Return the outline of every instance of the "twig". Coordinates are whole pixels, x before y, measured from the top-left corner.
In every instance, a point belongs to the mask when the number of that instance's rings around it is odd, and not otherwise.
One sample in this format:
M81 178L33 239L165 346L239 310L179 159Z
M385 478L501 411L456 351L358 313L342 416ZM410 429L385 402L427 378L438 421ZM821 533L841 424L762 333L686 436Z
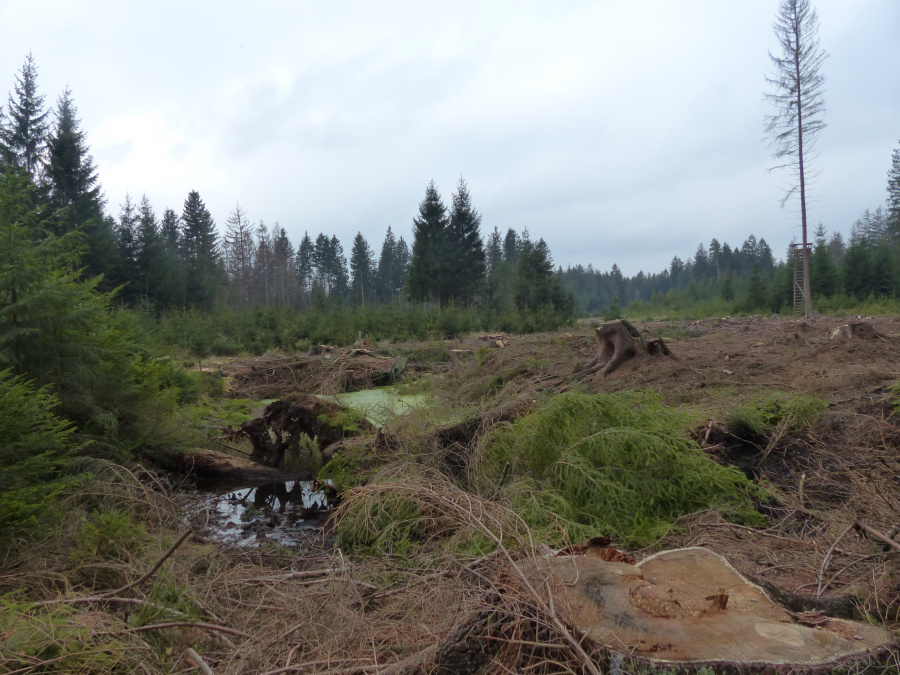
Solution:
M828 550L825 556L818 576L816 598L820 597L823 590L823 584L825 572L827 568L835 548L842 538L852 530L856 524L856 520L847 526L835 540Z
M310 668L321 666L328 666L340 664L357 663L366 663L369 659L327 659L318 661L289 665L275 670L263 672L259 675L282 675L285 673L298 672ZM371 668L376 666L370 665L364 665L360 668Z
M64 598L39 602L33 605L40 607L61 604L100 603L127 604L147 607L168 612L177 616L187 616L184 612L155 603L135 598L127 598L111 597L104 595L96 596Z
M175 551L193 532L193 528L187 528L179 537L176 541L157 561L148 572L147 572L138 579L122 587L100 595L101 598L115 595L139 585L151 577Z
M111 647L107 646L102 649L65 653L60 656L50 659L35 662L22 668L12 671L5 671L5 675L19 675L41 668L47 673L46 666L50 664L74 657L81 656L87 656L99 654L107 654L111 652L132 650L134 648L129 646L117 647Z
M213 671L200 655L192 648L187 648L186 651L187 656L194 662L193 665L195 665L203 675L214 675Z
M856 519L852 525L854 527L865 532L871 536L894 548L896 550L900 550L900 543L897 542L878 531Z
M125 633L132 633L175 627L193 627L216 631L248 639L253 639L253 636L231 628L214 624L199 622L168 622L166 623L154 624L131 628L121 631L112 631L104 633L98 633L98 635L119 635Z
M823 593L830 585L836 581L839 576L855 565L866 560L884 555L883 551L882 553L871 554L858 559L851 562L839 570L823 585L822 589Z
M303 579L310 578L343 572L347 571L348 567L342 567L338 568L328 568L319 570L307 571L300 571L292 572L277 576L251 578L225 582L225 586L239 585L253 583L259 583L283 581L294 579Z

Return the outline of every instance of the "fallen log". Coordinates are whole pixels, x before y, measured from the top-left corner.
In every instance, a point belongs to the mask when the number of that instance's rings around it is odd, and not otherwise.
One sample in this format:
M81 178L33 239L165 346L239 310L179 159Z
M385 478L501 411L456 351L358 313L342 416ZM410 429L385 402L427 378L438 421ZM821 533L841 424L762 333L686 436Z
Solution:
M644 354L652 356L661 355L668 356L672 354L662 338L649 338L644 336L627 320L623 319L607 323L595 329L598 353L596 357L587 364L584 369L588 375L599 371L605 377L611 373L627 361L639 354Z
M453 475L459 475L467 464L469 449L474 441L488 430L498 424L512 422L536 408L536 401L528 396L519 398L457 423L440 427L425 438L425 446L441 455L442 462L444 469Z
M450 473L456 475L463 470L467 461L468 450L476 439L497 424L514 421L535 408L536 400L526 397L522 397L457 423L443 426L419 438L424 447L440 456L444 469ZM340 440L321 449L323 464L331 460L334 455L347 454L364 455L359 450L370 451L399 448L399 439L380 428L375 435L353 437Z
M313 478L310 471L288 471L280 468L265 466L245 458L236 457L209 449L198 449L198 450L181 455L176 468L180 473L197 476L202 479L214 479L224 482L249 486L274 482L296 480L309 480Z

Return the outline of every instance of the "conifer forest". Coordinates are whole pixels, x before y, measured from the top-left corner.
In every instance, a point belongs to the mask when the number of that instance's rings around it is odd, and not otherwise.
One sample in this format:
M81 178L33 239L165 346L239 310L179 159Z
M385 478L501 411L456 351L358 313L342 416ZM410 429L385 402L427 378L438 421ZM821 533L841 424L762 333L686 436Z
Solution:
M557 261L547 242L552 231L498 226L481 213L478 184L440 185L424 174L413 220L349 238L260 219L240 204L212 204L189 183L181 203L161 203L144 191L110 204L91 149L91 122L80 117L77 90L46 91L32 53L10 74L0 113L0 673L347 673L544 673L895 672L900 666L900 494L897 455L900 445L900 143L885 152L884 202L852 205L859 216L828 231L806 202L815 141L826 125L817 15L808 0L780 0L764 100L771 110L761 131L802 222L789 248L775 251L757 230L739 240L680 241L667 266L626 275L620 267Z

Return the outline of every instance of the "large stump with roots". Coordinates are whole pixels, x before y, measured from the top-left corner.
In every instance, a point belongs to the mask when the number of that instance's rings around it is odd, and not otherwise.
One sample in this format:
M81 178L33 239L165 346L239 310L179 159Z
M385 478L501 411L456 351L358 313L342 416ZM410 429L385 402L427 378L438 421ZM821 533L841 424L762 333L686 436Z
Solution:
M375 428L365 419L342 419L346 409L337 403L302 394L292 394L267 406L262 417L245 422L237 429L224 436L229 437L244 437L249 439L253 449L250 460L268 467L282 467L286 452L299 453L302 437L317 441L319 450L324 454L327 448L345 438L373 432Z
M597 356L585 366L585 373L590 374L600 371L604 377L610 374L624 363L640 354L669 356L671 352L662 339L643 336L631 323L623 319L607 323L595 329L598 352Z

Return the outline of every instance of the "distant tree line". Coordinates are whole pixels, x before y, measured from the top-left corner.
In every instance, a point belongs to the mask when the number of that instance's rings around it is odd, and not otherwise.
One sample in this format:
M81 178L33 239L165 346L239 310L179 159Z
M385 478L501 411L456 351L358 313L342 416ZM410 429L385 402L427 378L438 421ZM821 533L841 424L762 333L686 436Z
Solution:
M221 234L199 192L190 190L179 212L167 206L159 217L145 194L136 202L128 195L115 217L108 214L98 175L70 90L63 91L52 110L47 110L37 87L37 68L30 54L17 75L5 109L0 107L0 172L21 172L35 184L34 199L44 213L58 213L53 228L58 237L77 231L82 239L82 277L98 279L98 291L117 291L117 300L131 306L144 305L156 311L192 307L207 311L217 305L235 308L280 307L302 312L335 305L352 308L403 307L413 303L426 310L450 307L478 308L488 320L511 312L544 314L543 328L577 314L603 314L611 305L718 300L733 304L735 310L784 311L791 302L792 261L786 256L778 262L767 242L752 235L736 248L713 239L708 246L701 244L691 258L674 257L666 270L626 278L616 264L608 272L581 265L555 269L547 242L511 228L502 234L496 227L482 238L482 220L464 180L460 179L447 207L433 182L428 185L413 224L411 244L388 227L378 255L361 232L354 237L349 252L334 234L305 232L299 242L291 241L284 227L253 221L238 203L231 212ZM895 297L898 291L900 224L900 155L894 150L886 207L865 212L853 226L847 244L838 231L827 240L823 227L817 230L810 273L814 296Z
M130 306L145 305L160 311L179 306L209 310L218 303L237 308L287 307L300 311L337 304L364 308L420 302L424 308L477 307L492 311L545 312L561 323L573 314L574 301L561 289L546 242L509 230L501 250L496 232L488 238L488 253L480 233L482 216L475 209L465 180L460 179L448 210L433 182L428 185L414 222L411 246L389 226L378 256L360 232L354 237L349 254L335 235L305 233L299 242L292 242L280 223L253 222L238 203L230 213L222 235L198 191L190 190L179 212L168 207L158 216L145 193L137 203L128 194L115 217L108 215L96 168L70 90L61 95L51 117L37 88L37 68L30 54L17 77L5 111L0 107L0 171L18 171L31 178L43 209L62 213L56 235L77 231L84 235L84 277L101 277L100 290L117 290L118 300Z
M683 260L676 255L667 268L656 274L640 273L626 278L615 264L610 271L602 272L590 266L570 266L557 272L563 286L575 295L580 313L590 315L603 314L612 305L629 307L677 305L683 307L710 301L720 301L719 306L735 312L792 312L794 265L789 249L778 262L766 241L751 235L737 248L713 238L707 247L700 243L693 257ZM865 210L851 226L848 241L839 231L829 235L821 222L814 231L809 276L814 299L829 300L840 296L849 304L870 299L900 299L900 150L895 150L888 178L888 205Z

